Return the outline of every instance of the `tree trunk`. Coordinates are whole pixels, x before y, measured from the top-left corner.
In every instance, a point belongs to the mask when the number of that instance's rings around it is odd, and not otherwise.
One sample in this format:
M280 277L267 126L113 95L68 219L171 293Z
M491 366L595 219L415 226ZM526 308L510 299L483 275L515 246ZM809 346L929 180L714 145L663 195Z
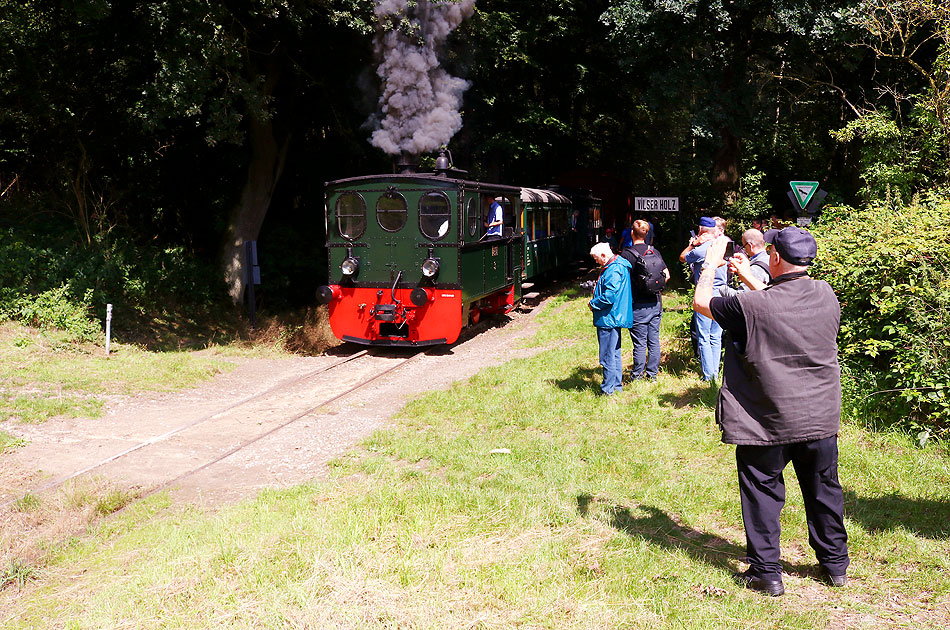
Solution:
M240 304L243 299L247 279L245 275L244 242L257 239L263 222L270 205L274 191L283 169L290 139L289 134L279 140L276 136L272 119L262 120L252 117L250 121L249 138L252 156L240 199L230 212L222 257L223 270L229 293L235 304Z
M739 179L740 141L727 126L720 129L722 144L715 154L711 179L714 188L726 194L733 193L737 190Z

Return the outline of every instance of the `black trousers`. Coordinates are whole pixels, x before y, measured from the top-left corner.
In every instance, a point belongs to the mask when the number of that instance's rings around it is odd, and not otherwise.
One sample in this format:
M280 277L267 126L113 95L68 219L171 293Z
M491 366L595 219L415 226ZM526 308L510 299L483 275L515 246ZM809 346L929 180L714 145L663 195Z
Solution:
M785 486L783 471L789 462L793 464L803 496L808 526L810 546L814 549L819 563L833 575L844 575L849 564L846 532L843 520L843 491L838 479L838 458L837 435L822 440L777 446L737 446L736 455L742 512L747 541L747 553L751 573L764 579L777 580L781 578L780 550L780 514L785 502Z

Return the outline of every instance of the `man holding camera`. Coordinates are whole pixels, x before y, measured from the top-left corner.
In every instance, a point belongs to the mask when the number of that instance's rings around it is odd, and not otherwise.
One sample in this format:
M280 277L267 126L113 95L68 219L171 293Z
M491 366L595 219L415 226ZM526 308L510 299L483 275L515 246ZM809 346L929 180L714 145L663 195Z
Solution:
M843 493L838 478L837 436L840 423L841 393L836 341L841 309L829 284L809 278L806 271L817 253L817 245L810 232L795 226L767 232L763 240L771 244L768 261L773 281L767 286L752 275L748 258L740 253L729 260L742 281L753 290L728 297L713 297L714 273L723 264L727 239L717 238L709 244L694 297L694 309L718 322L731 335L726 347L723 382L715 413L725 443L737 444L736 457L749 569L735 577L743 586L773 596L783 595L779 540L779 516L785 501L784 468L792 461L803 495L809 532L809 542L815 551L825 581L836 587L845 586L849 561L846 532L843 520Z

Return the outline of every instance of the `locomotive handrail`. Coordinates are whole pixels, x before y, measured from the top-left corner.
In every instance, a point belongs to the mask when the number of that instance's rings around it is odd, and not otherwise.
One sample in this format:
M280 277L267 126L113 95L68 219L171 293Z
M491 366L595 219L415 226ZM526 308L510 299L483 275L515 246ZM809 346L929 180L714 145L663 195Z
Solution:
M395 291L401 278L403 272L400 270L397 275L393 284L391 288L391 298L394 304L400 304L401 302L397 299L395 295Z

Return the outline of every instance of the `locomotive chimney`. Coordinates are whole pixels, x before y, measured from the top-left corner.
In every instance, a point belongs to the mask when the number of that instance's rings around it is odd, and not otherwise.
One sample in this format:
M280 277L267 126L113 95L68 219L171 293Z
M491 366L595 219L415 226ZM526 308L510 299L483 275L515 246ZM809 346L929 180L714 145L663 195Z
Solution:
M403 152L400 155L396 166L399 174L413 174L417 172L418 156Z

